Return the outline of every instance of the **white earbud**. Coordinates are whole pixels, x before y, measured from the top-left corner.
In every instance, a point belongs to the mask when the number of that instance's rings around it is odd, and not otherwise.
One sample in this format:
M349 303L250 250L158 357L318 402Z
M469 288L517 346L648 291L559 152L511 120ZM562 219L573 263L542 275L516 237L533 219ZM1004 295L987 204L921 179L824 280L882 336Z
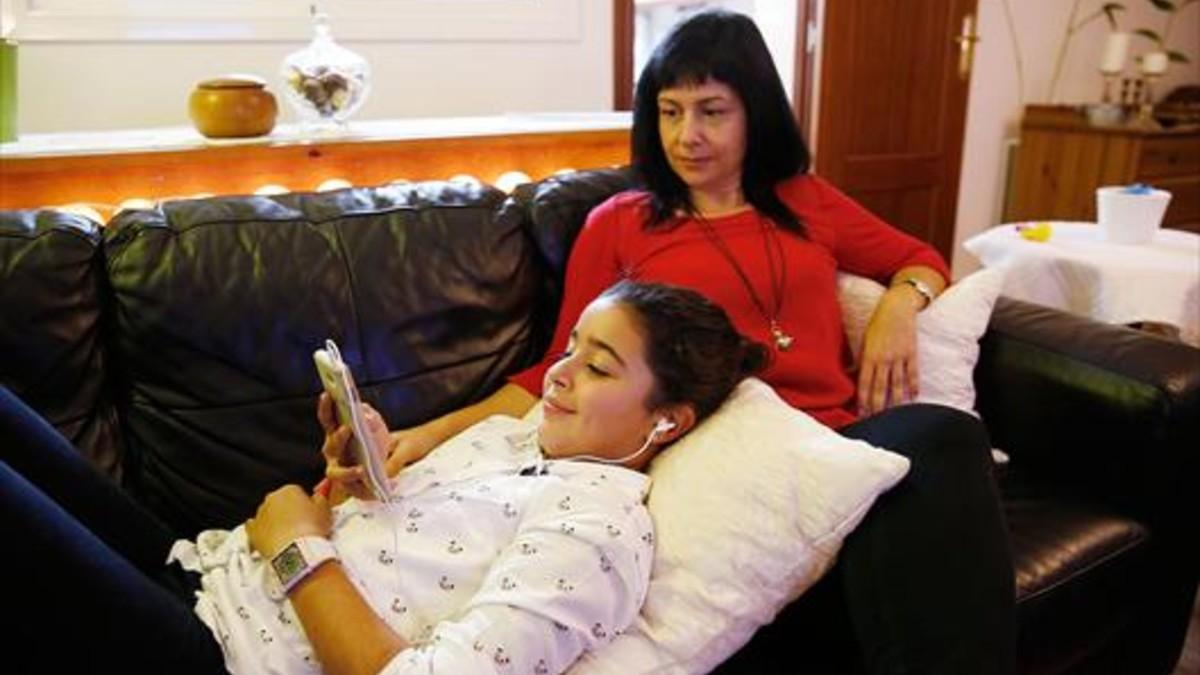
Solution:
M645 453L650 447L656 437L661 434L675 429L677 425L665 417L661 417L656 423L639 450L631 454L621 458L616 459L599 457L591 455L578 455L571 457L564 458L562 459L575 461L582 460L586 460L609 464L620 464L633 459Z

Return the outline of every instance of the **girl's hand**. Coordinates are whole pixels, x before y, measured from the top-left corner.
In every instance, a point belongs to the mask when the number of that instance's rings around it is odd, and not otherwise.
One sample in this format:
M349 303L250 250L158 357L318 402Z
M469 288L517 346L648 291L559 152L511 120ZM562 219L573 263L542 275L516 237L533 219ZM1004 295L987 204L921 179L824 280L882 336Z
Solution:
M866 416L879 412L889 407L913 400L918 394L918 370L916 346L916 316L920 302L911 291L895 286L883 295L872 316L865 333L857 386L859 414Z
M440 443L440 439L422 425L390 433L392 445L386 463L388 476L396 476L404 467L421 459Z
M249 542L254 549L268 559L293 540L303 536L329 537L331 527L331 514L329 506L324 497L317 495L311 496L297 485L287 485L267 495L260 505L254 518L247 521L246 526Z
M348 425L338 425L331 396L323 392L318 401L317 417L325 433L322 454L326 461L326 476L334 486L333 494L347 494L364 500L375 499L367 485L364 470L347 445L353 433ZM376 447L380 448L388 465L388 475L395 475L391 468L391 458L395 453L396 442L389 434L382 416L368 404L363 403L361 409L367 432L374 438Z

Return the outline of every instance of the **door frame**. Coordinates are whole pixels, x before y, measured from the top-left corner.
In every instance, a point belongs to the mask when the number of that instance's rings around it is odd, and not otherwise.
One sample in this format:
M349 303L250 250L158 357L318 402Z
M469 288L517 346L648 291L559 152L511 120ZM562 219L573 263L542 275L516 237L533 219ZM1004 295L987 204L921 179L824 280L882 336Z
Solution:
M632 111L633 95L634 7L634 0L612 0L613 4L613 111Z

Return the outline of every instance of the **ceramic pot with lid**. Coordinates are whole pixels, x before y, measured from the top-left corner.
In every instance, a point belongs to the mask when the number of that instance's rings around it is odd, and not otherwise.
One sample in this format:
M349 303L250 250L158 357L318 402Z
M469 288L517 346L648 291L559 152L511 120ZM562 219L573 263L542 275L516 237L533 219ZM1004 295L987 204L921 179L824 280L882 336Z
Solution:
M275 96L265 89L265 80L254 75L233 74L202 81L196 85L189 97L189 113L194 125L200 133L209 138L235 138L261 136L270 133L277 119L278 108Z

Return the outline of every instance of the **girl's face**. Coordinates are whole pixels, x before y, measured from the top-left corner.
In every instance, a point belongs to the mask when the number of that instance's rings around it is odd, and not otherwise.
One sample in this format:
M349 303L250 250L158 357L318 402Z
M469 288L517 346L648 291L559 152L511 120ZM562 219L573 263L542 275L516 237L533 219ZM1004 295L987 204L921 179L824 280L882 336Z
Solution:
M555 459L583 454L618 460L639 450L653 429L658 418L645 404L656 382L646 359L646 342L634 311L611 299L602 298L593 302L585 309L572 332L566 353L546 372L543 394L543 420L539 430L539 440L546 455Z
M742 170L746 149L746 116L743 102L731 87L710 77L698 85L684 85L660 89L657 100L659 131L665 155L671 167L692 192L720 193L740 189Z

